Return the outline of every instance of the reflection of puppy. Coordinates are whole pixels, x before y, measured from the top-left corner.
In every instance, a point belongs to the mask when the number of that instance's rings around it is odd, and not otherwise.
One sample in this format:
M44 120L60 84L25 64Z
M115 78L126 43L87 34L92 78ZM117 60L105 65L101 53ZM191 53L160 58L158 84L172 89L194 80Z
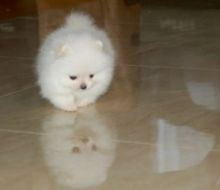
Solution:
M42 144L46 162L50 170L54 175L60 184L68 185L69 186L79 188L93 186L103 183L106 179L108 170L114 160L115 144L113 141L113 134L109 127L107 127L103 119L92 109L81 110L81 112L76 115L72 113L64 112L56 112L49 116L43 123L43 132L46 134L42 136Z
M41 95L57 107L67 111L75 111L78 107L85 106L96 101L98 97L106 92L112 79L114 67L114 50L108 37L105 32L96 27L91 18L81 13L72 13L67 19L65 24L50 35L43 44L38 55L37 65L38 83L41 88Z

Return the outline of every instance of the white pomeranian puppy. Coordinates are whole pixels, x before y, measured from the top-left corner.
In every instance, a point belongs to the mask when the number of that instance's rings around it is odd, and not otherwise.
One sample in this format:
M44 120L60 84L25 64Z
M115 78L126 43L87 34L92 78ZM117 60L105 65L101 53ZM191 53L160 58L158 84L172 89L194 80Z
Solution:
M37 61L37 67L38 83L41 89L41 95L48 100L55 106L67 111L75 111L78 107L85 106L96 101L98 98L106 92L111 82L113 76L115 61L115 55L113 47L106 33L95 26L92 18L82 13L73 13L67 17L66 22L63 26L52 33L47 38L40 49Z

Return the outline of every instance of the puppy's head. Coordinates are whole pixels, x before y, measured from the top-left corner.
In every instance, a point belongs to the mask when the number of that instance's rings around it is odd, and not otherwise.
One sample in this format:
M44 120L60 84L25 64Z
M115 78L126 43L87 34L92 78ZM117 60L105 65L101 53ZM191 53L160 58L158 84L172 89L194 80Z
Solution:
M54 64L56 74L55 75L64 87L70 88L76 91L84 92L99 85L107 83L111 79L113 67L113 57L107 52L103 43L101 40L91 38L83 36L79 36L79 38L71 41L66 42L58 47L56 51L56 60Z

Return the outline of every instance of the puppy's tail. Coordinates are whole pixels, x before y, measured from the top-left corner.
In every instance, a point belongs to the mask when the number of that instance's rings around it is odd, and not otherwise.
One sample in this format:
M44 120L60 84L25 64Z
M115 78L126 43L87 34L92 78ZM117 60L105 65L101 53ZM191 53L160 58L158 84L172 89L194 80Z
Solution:
M81 30L86 29L92 27L92 26L94 23L93 19L89 16L85 14L80 12L75 12L77 13L71 13L66 19L66 21L65 26L69 27L75 30Z

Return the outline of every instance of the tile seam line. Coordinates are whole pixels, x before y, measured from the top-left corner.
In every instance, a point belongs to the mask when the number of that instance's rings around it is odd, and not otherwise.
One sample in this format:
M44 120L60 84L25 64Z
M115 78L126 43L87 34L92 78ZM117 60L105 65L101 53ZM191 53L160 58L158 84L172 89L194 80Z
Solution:
M29 86L24 88L10 93L0 96L0 100L3 98L8 97L19 94L21 92L23 92L30 89L34 88L36 85L31 85L33 86Z
M114 139L111 141L116 143L123 144L140 145L157 146L157 144L153 143L143 142L139 141L135 141L123 140ZM40 133L31 131L25 132L26 131L12 130L4 129L0 129L0 132L4 132L18 134L29 135L27 134L31 135L46 136L49 134L45 133ZM220 149L213 149L209 152L220 152ZM180 148L185 149L194 150L188 147L181 146Z

